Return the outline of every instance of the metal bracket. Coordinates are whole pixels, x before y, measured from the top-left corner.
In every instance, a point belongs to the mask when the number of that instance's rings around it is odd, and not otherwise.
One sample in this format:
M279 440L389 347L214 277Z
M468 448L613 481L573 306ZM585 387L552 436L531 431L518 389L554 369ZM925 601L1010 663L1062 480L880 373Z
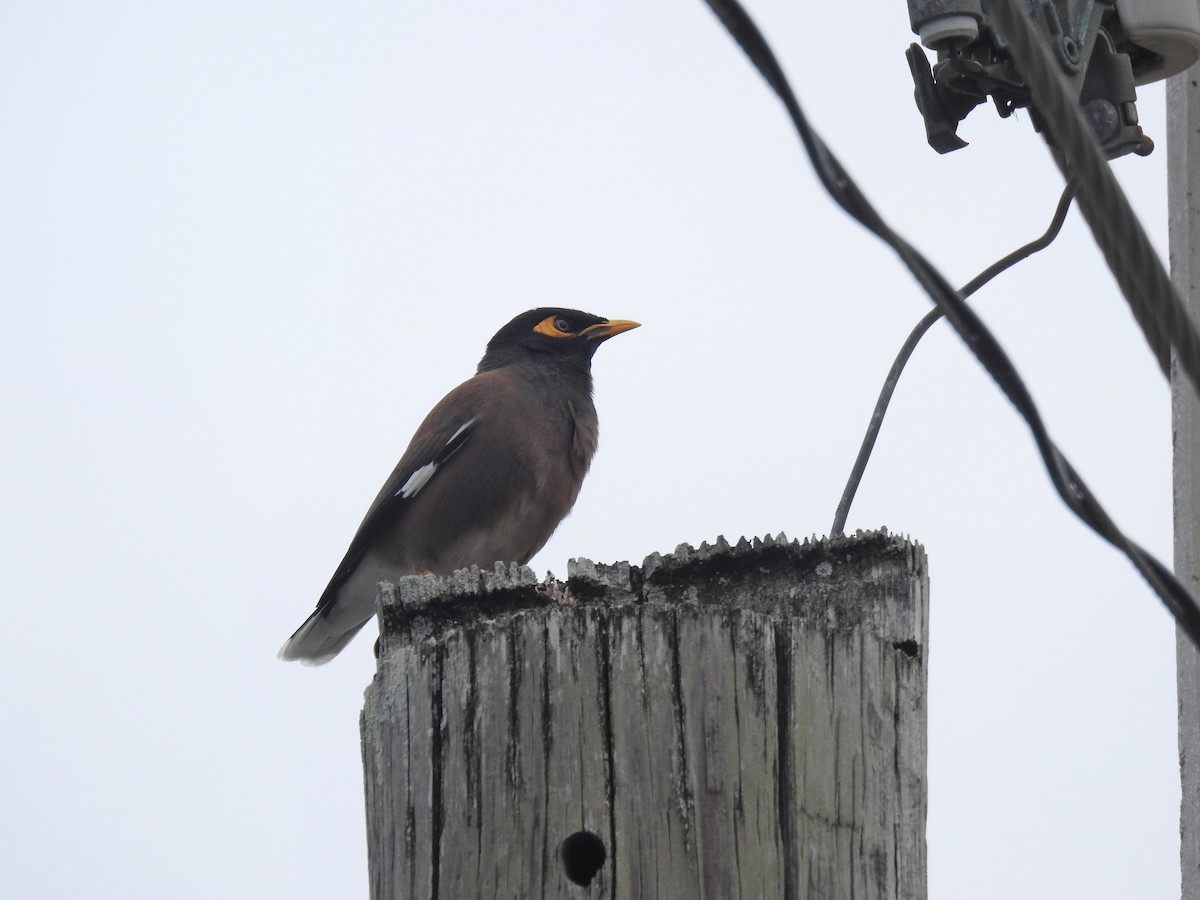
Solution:
M1038 23L1099 142L1110 159L1131 152L1146 156L1154 147L1139 126L1130 56L1117 50L1119 43L1110 34L1110 28L1120 28L1111 0L1032 0L1033 19ZM1003 39L991 29L986 13L980 19L975 37L937 43L938 62L931 66L922 47L912 43L905 54L914 83L916 103L924 120L928 144L942 155L968 145L957 133L958 124L976 107L990 97L1000 117L1007 117L1019 108L1030 106L1030 94L1012 63ZM958 0L909 0L912 22L928 26L931 16L950 15L962 20L972 4ZM1038 110L1030 108L1035 129L1044 133Z

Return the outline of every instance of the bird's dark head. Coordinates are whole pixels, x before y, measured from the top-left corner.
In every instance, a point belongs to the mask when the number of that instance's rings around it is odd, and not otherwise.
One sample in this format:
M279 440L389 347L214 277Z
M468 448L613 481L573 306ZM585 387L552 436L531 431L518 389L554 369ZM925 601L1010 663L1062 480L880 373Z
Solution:
M626 320L611 320L578 310L544 307L525 312L515 317L494 335L478 368L481 372L525 361L537 363L563 363L577 366L586 371L597 348L608 338L637 327L639 323Z

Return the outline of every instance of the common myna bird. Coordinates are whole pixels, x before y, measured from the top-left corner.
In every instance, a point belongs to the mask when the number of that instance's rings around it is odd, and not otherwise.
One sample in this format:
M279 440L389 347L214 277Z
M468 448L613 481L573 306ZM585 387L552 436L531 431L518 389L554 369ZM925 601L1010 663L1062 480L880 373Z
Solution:
M597 445L598 420L592 397L591 359L604 340L638 326L637 322L606 319L576 310L540 307L517 316L492 337L475 375L449 393L428 414L371 507L312 614L281 648L280 658L319 666L333 658L373 616L378 582L425 572L445 574L473 565L489 569L496 561L526 563L544 544L574 504Z

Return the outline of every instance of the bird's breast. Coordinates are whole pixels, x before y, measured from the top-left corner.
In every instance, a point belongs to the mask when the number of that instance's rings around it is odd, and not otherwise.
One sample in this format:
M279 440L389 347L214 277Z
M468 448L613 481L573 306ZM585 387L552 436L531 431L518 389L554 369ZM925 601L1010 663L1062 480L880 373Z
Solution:
M598 445L598 422L594 408L590 404L583 410L577 409L575 404L570 404L568 410L570 421L570 437L568 452L572 468L579 479L583 478L589 467Z

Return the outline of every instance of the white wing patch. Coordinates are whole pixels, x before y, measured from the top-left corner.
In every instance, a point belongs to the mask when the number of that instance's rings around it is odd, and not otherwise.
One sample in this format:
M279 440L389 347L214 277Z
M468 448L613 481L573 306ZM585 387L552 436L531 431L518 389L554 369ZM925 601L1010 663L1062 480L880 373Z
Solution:
M478 419L472 418L459 427L451 436L443 447L435 456L434 460L417 469L393 495L408 499L417 495L422 488L430 481L440 466L450 458L460 447L465 434L475 423Z
M447 448L454 444L457 439L465 432L474 425L478 418L472 418L459 427L451 437L447 440L446 445Z
M419 468L408 478L395 495L406 499L415 496L429 481L436 472L438 467L436 463L431 462Z

